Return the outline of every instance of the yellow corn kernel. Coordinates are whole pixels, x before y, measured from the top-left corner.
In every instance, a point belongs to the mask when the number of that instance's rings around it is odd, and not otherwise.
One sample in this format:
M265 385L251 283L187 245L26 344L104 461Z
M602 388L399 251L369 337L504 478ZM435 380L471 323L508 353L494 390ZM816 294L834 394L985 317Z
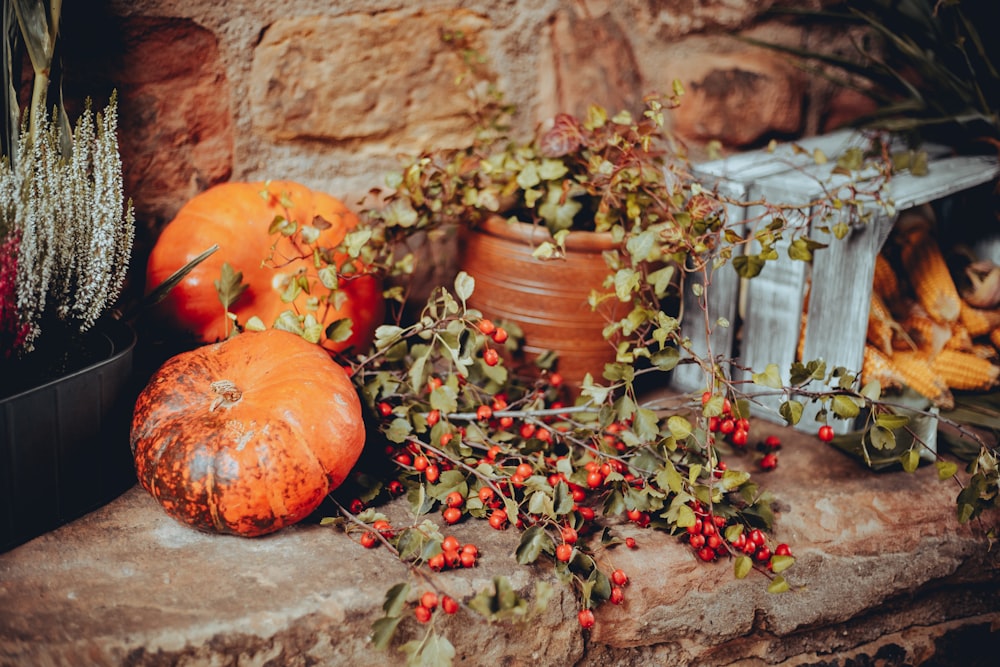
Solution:
M893 368L898 374L904 384L932 401L936 405L944 409L952 409L954 405L954 398L946 382L934 372L929 357L921 352L909 351L897 351L891 360Z
M894 268L889 261L882 253L876 255L873 285L873 290L886 304L895 304L900 298L901 293L899 279Z
M965 326L972 337L976 337L988 334L1000 327L1000 308L994 309L979 309L970 305L962 299L960 313L960 322Z
M970 353L946 349L937 355L932 362L932 368L937 375L942 378L951 389L966 390L985 390L994 386L1000 377L1000 367L985 359Z
M927 229L917 228L904 235L901 251L901 257L910 282L918 299L933 320L950 323L958 320L961 308L961 300L955 284L938 245Z
M895 370L889 357L873 345L865 344L863 356L862 379L863 385L874 381L878 381L882 389L901 388L901 380Z
M867 331L866 337L868 342L886 354L891 356L894 325L898 327L883 299L877 292L873 291L871 295Z

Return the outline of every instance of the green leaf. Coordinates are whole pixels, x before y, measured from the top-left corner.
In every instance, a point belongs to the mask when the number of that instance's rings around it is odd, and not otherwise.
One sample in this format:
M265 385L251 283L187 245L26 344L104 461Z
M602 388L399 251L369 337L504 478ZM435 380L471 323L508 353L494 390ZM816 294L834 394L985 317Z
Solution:
M945 480L951 478L957 473L958 467L954 462L948 461L936 461L935 464L937 468L939 480Z
M855 417L861 412L853 397L842 394L838 394L833 397L831 405L834 414L843 419L850 419Z
M767 364L763 373L752 373L753 383L762 386L778 389L782 388L783 384L777 364Z
M899 459L904 471L910 473L916 471L919 465L920 458L919 453L914 447L901 454Z
M542 527L538 525L534 525L525 530L516 551L516 559L519 564L524 565L535 562L543 550L551 551L555 548L551 538Z
M734 574L737 579L743 579L750 573L753 567L753 563L749 556L745 555L738 556L734 563Z
M794 400L790 400L782 403L779 407L779 413L786 422L790 425L796 425L800 420L804 411L804 407L802 403Z
M374 646L377 650L385 650L390 644L397 627L403 618L403 616L388 616L377 619L372 625L373 631L371 635L371 639Z
M786 570L794 564L795 560L794 556L784 555L773 555L771 561L772 571L777 574Z
M221 268L221 274L219 279L214 281L214 285L216 289L217 295L224 308L228 311L230 308L249 286L242 282L243 276L242 272L235 271L233 267L227 262L224 262Z
M678 439L684 439L690 436L693 431L693 427L690 421L681 415L671 415L667 421L667 426L671 433Z
M876 419L876 423L882 427L894 431L907 425L910 421L909 417L905 415L886 413L881 413Z
M879 425L875 425L868 432L869 439L873 447L880 450L890 451L896 447L896 440L894 432Z
M455 292L458 297L464 304L473 293L475 288L475 280L471 275L461 270L456 277L454 282Z
M410 589L410 585L404 582L395 585L387 591L382 607L383 610L387 616L397 616L401 614L405 608Z
M326 329L326 338L332 342L342 342L349 339L353 330L353 322L351 318L343 318L333 321Z
M782 593L790 590L790 587L785 579L781 575L777 575L770 583L767 588L767 593Z
M765 262L760 256L754 255L740 255L732 259L732 266L742 278L751 279L757 276L764 267Z

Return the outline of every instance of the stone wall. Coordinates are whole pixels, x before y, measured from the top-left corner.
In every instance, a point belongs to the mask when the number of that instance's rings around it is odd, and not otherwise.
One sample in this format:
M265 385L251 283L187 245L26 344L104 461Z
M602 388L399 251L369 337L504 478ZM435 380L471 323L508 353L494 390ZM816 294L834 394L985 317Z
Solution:
M539 122L560 111L583 112L590 103L634 110L647 92L669 90L677 78L687 90L683 106L672 118L674 131L696 152L711 139L731 150L823 130L834 117L844 118L842 99L804 75L785 58L734 39L739 33L800 43L817 37L764 14L777 0L406 0L227 0L104 0L104 9L66 7L88 14L67 16L63 26L68 93L98 97L117 87L120 97L120 132L127 184L144 227L136 257L187 199L217 181L290 178L338 196L353 207L397 165L398 154L463 143L471 129L467 89L454 81L462 69L462 57L440 35L460 31L480 55L489 76L519 110L516 129L526 135Z

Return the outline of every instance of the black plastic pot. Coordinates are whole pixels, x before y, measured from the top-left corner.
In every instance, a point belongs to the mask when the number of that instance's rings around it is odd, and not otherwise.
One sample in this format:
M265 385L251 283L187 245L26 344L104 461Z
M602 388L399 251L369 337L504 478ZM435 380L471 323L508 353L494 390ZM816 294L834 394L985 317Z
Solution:
M130 488L136 480L128 442L130 418L134 402L133 359L136 337L134 329L124 322L109 320L94 330L105 357L65 376L0 399L0 552L8 550L100 507Z

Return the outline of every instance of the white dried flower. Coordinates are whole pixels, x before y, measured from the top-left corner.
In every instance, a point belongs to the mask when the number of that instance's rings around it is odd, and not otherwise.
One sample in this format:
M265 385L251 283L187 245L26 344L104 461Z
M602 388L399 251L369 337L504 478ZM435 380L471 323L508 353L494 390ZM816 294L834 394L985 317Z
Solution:
M0 228L21 230L21 246L18 258L17 307L22 320L32 325L25 349L29 352L48 313L85 331L114 304L124 285L135 233L134 212L130 201L124 204L122 169L117 138L117 104L114 96L105 111L95 121L88 102L73 135L73 153L67 159L60 150L61 134L58 123L44 114L32 140L29 131L20 133L17 164L0 163Z

